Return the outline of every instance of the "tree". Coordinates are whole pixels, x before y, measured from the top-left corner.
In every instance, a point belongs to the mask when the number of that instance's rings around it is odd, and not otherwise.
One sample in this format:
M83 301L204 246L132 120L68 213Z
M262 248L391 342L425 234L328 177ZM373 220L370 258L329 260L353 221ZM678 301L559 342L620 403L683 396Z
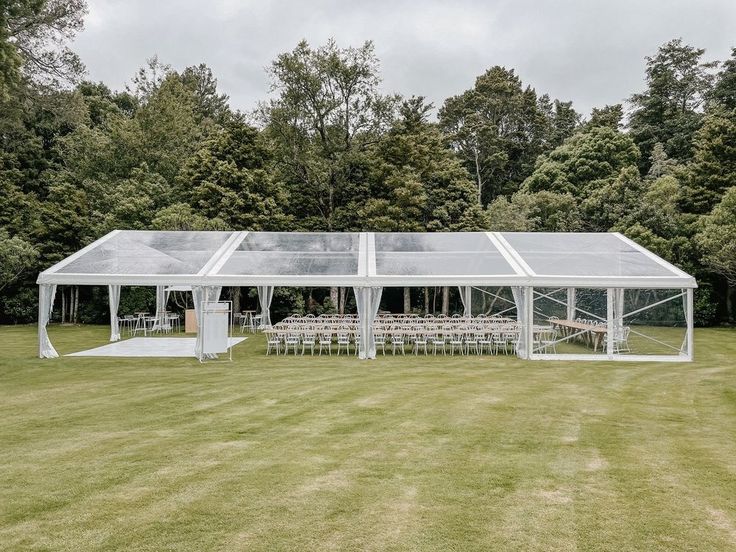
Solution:
M271 67L272 88L279 96L260 107L259 115L274 146L277 166L290 192L289 212L310 229L339 230L336 220L350 220L350 213L339 214L340 206L348 203L355 191L356 179L353 170L362 152L375 143L393 119L395 99L379 94L378 62L371 41L358 48L339 48L332 39L324 46L314 49L304 40L291 52L280 54Z
M562 194L549 191L542 191L535 193L526 193L521 191L514 194L510 200L503 196L496 199L488 206L487 213L489 224L488 229L494 231L508 231L567 232L580 230L581 226L580 216L576 199L569 193Z
M83 73L84 68L77 55L66 46L83 27L83 18L87 11L86 0L6 0L0 6L0 99L7 98L10 89L19 85L24 75L37 82L48 84L60 81L73 82Z
M284 230L287 226L287 219L282 210L287 202L287 196L281 184L275 181L269 169L271 153L256 129L239 120L232 120L216 135L204 142L201 148L184 163L178 178L179 196L187 199L196 211L209 218L219 218L232 228L255 230Z
M714 272L724 277L732 286L736 285L736 187L731 187L724 194L719 204L715 206L711 213L702 219L702 229L697 236L697 240L703 252L703 263Z
M721 70L716 78L716 82L710 95L710 98L715 105L723 109L732 111L736 109L736 48L732 48L731 53L731 57L723 63Z
M0 291L15 281L26 271L35 266L39 254L36 248L32 244L17 236L11 237L7 231L0 227Z
M629 136L606 126L597 126L572 136L565 143L548 154L540 157L534 171L523 183L522 190L527 192L550 191L561 193L569 193L577 197L585 197L594 190L615 179L624 168L635 166L639 159L639 151Z
M717 110L712 113L708 114L701 129L697 132L694 138L694 154L692 162L688 168L688 192L684 199L686 208L689 212L700 213L707 213L718 203L726 189L736 186L736 112L725 112L721 110Z
M229 95L217 93L217 80L209 67L204 64L185 68L179 77L184 85L193 92L195 103L195 110L200 121L207 119L222 124L232 115L228 103Z
M663 44L654 57L647 57L646 79L647 89L643 92L632 95L630 101L634 109L629 120L630 133L641 152L640 168L643 174L648 171L651 152L656 143L662 143L668 156L682 162L689 160L692 154L691 143L693 135L700 126L702 119L700 109L711 89L714 79L712 71L718 62L705 62L701 59L706 51L683 44L682 39L676 39Z
M219 218L208 218L194 212L190 205L184 203L176 203L159 210L152 219L151 227L156 230L185 230L190 231L213 230L228 230L228 225Z
M613 105L607 105L602 108L593 108L592 111L590 120L585 123L585 128L590 128L600 126L608 127L614 130L620 130L624 116L622 104L615 104Z
M649 169L646 177L655 179L672 173L678 165L674 160L669 159L663 145L660 143L656 143L653 148L650 156Z
M198 125L195 99L191 90L187 88L174 73L165 77L157 88L155 88L147 100L136 112L134 120L139 127L142 140L141 159L148 164L152 171L157 172L173 185L180 168L186 159L195 152L208 129Z
M440 231L479 230L485 226L484 214L475 200L474 188L467 172L454 152L446 146L443 136L437 126L426 121L431 108L422 97L413 97L403 102L399 110L400 117L389 132L379 142L375 151L374 168L370 177L371 187L366 198L358 198L355 204L361 229L392 231Z
M551 102L548 96L543 96L538 100L535 90L524 86L514 71L496 65L477 78L474 87L457 96L448 98L439 112L439 123L475 181L478 203L483 206L500 195L514 192L533 169L535 159L541 153L565 139L577 125L578 117L569 103Z

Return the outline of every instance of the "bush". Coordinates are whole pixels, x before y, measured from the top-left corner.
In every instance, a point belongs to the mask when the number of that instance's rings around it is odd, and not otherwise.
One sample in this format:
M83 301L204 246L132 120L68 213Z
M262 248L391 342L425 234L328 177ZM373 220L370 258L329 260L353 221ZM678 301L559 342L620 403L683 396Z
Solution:
M36 286L28 286L15 289L7 296L2 298L2 302L0 305L1 316L3 322L16 323L30 323L37 320L38 312L38 291Z
M693 307L694 313L693 317L695 326L702 327L712 326L717 323L718 309L718 305L713 295L712 287L708 284L701 284L701 287L694 290L694 302Z

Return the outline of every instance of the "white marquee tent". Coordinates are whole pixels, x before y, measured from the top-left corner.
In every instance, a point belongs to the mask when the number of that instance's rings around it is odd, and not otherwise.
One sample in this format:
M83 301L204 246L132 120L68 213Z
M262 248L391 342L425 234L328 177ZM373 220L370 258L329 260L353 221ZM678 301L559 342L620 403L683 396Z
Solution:
M353 286L362 330L360 358L372 358L376 355L371 330L384 287L459 286L467 315L471 312L471 289L485 287L510 288L518 320L524 329L518 352L522 358L602 358L591 354L546 354L532 348L532 326L542 300L566 305L568 315L575 315L577 288L597 290L605 294L604 311L597 316L608 324L608 340L625 318L667 302L681 301L684 333L682 344L666 355L615 354L610 346L603 358L649 360L692 360L693 292L695 279L619 233L530 233L486 232L448 233L308 233L185 231L114 231L39 274L39 353L42 358L57 357L46 331L57 285L98 285L110 288L111 340L119 339L117 312L121 286L156 286L162 294L166 286L191 286L196 310L205 301L218 300L222 286L257 286L265 324L270 324L269 311L274 286ZM634 304L626 313L626 290L667 290L671 292L643 307ZM554 298L562 290L565 299Z

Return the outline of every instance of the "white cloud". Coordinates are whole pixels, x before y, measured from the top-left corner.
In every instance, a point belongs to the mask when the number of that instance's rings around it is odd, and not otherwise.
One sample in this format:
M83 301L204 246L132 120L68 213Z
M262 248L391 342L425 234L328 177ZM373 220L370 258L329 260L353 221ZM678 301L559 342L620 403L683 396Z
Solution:
M328 1L306 2L296 0L275 2L226 0L208 1L91 0L85 31L77 38L75 47L88 67L90 79L102 80L114 88L121 88L147 59L157 53L161 60L178 68L202 62L209 64L235 107L248 111L267 95L268 81L264 69L278 53L291 50L302 37L316 45L334 36L341 45L358 45L372 39L382 63L385 91L426 96L438 106L448 97L471 87L476 76L495 64L515 68L525 83L562 100L573 100L577 109L586 113L593 107L621 101L642 87L644 56L652 54L662 42L681 36L687 43L706 48L708 58L724 59L736 43L736 3L731 0L677 0L619 1L589 0L454 2L401 0L373 2Z

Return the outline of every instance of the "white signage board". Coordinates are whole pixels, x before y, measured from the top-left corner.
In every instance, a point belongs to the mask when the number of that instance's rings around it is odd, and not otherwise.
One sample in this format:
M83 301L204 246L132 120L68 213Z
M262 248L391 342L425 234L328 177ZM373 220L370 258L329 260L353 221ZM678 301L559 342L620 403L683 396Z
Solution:
M227 303L208 303L203 312L203 343L202 352L206 354L211 353L223 353L228 351L229 341L229 316L230 310Z

